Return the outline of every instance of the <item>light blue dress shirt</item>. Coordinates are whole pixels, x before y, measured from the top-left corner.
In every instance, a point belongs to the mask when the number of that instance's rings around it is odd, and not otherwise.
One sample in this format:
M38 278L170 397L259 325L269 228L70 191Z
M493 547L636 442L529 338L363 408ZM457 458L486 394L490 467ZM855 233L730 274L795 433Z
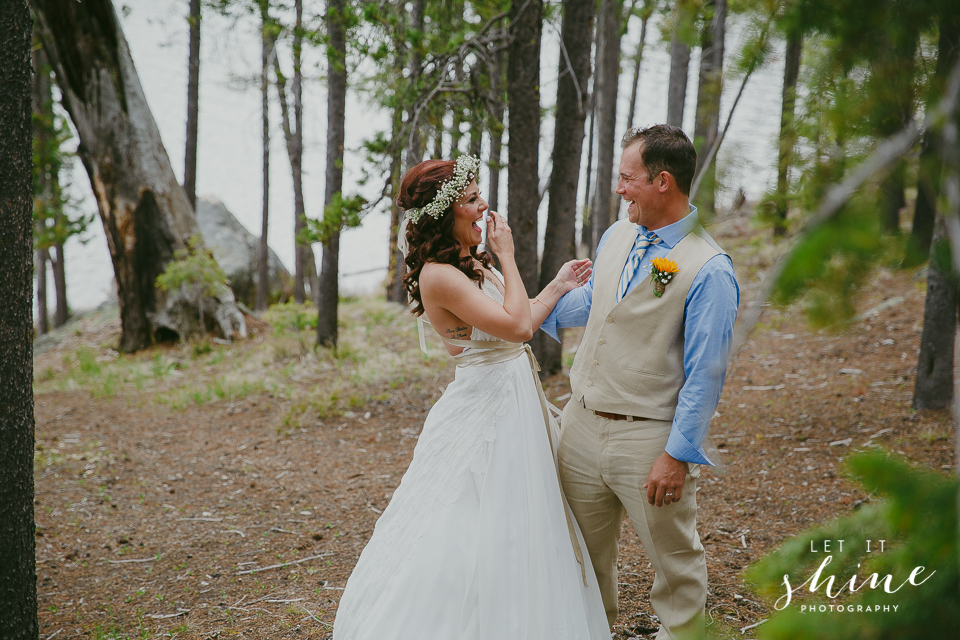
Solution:
M707 433L709 422L716 410L725 377L728 356L732 345L734 324L736 319L740 293L730 257L720 254L707 261L694 279L685 300L683 365L686 379L679 393L678 404L665 450L677 460L712 465L702 446ZM593 290L593 274L586 284L565 294L541 325L542 329L556 340L558 328L585 326L591 309ZM691 205L691 213L678 221L655 231L661 242L648 247L638 269L628 287L628 293L643 282L649 286L650 261L656 257L663 257L698 224L698 210ZM609 228L599 241L597 251L598 256L611 233L646 233L648 229L621 219Z

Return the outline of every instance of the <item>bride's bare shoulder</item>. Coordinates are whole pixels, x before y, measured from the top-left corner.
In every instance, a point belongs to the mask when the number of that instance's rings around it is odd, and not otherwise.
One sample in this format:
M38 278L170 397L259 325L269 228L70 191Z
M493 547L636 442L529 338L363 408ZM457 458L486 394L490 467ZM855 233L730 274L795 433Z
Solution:
M419 279L420 289L428 288L441 287L440 288L461 286L469 281L465 274L453 265L443 263L427 262L422 268Z

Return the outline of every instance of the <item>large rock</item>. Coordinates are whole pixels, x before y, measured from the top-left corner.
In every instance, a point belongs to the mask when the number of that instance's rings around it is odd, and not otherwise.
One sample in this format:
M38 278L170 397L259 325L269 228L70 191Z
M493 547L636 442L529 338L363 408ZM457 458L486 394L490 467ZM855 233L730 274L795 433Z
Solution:
M255 304L256 294L257 271L259 259L259 237L251 234L219 200L210 196L197 197L196 214L205 245L211 249L217 262L227 275L236 299L251 307ZM287 301L292 295L293 279L271 248L268 257L268 267L270 286L269 301Z

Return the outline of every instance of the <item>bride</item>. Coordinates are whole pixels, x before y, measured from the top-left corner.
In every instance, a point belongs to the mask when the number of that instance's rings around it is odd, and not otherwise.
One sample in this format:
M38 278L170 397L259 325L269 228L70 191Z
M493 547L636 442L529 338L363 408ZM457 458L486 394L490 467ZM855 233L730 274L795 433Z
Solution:
M476 157L461 156L455 161L428 160L409 170L402 182L397 204L406 211L400 243L410 270L404 281L418 316L426 315L458 364L455 377L428 415L408 469L379 521L344 590L334 625L333 640L597 640L611 637L594 573L579 532L561 493L555 463L558 433L535 372L532 352L524 345L564 293L586 282L592 268L588 260L566 262L552 283L529 301L516 266L511 229L502 217L491 211L487 242L501 262L502 274L492 268L490 253L478 253L486 204L475 183L480 163Z

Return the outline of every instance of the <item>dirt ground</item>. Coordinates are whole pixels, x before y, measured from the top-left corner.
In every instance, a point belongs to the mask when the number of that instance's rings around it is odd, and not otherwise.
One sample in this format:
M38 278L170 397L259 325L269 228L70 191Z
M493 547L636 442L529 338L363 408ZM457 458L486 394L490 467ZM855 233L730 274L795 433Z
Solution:
M254 338L231 346L211 341L164 347L129 356L115 353L120 323L108 309L88 316L38 346L36 359L36 519L41 638L328 638L345 581L410 460L425 415L454 371L436 343L427 358L417 348L414 323L402 310L381 301L359 300L343 305L340 350L313 352L310 330L302 330L303 313L285 306L256 324ZM740 575L751 562L808 526L845 514L870 498L844 478L843 459L854 451L880 446L933 469L952 470L957 461L949 413L915 412L910 407L923 311L924 273L880 270L857 301L861 316L840 333L810 329L799 308L766 308L756 331L733 360L711 433L721 466L704 470L699 492L699 531L706 547L709 573L708 622L730 637L769 616L770 608L751 594ZM653 573L633 530L625 524L621 546L621 614L616 626L617 638L650 637L658 625L647 601ZM755 295L776 248L744 218L718 224L713 233L734 255L745 302ZM564 374L547 380L547 396L562 405L569 390ZM572 350L580 336L572 331L564 346Z

